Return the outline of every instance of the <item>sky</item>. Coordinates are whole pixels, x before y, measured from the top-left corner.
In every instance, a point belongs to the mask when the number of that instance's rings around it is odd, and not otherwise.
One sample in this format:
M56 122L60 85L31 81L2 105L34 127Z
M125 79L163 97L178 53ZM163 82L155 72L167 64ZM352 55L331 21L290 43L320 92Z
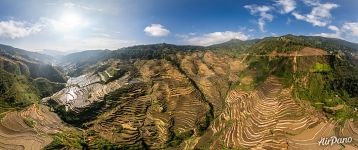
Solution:
M107 49L111 50L134 45L160 43L164 43L199 45L205 46L224 42L233 39L246 40L271 36L278 36L287 34L320 36L338 38L358 43L358 0L352 0L222 0L72 0L0 0L0 43L32 51L47 50L55 50L68 52L82 50Z

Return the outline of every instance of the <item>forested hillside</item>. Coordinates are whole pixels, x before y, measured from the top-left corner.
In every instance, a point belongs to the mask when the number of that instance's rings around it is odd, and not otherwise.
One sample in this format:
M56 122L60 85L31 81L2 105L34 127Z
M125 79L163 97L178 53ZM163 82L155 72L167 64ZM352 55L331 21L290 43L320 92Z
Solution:
M166 44L141 45L110 51L87 51L66 55L57 60L58 67L5 53L1 55L0 71L2 79L0 85L1 103L4 128L0 128L0 133L6 137L15 136L22 140L17 144L27 147L31 146L27 140L35 140L33 146L49 149L249 149L320 149L331 148L327 146L319 146L315 143L322 137L338 136L354 138L351 144L333 145L337 149L347 147L355 149L358 142L357 110L358 104L358 70L355 64L357 51L356 44L336 39L316 37L285 35L280 37L270 37L247 41L233 40L220 44L205 47L197 46L182 46ZM27 113L35 111L39 114L46 113L43 125L38 117L34 116L24 119ZM25 130L12 135L4 130ZM0 146L16 146L13 142L9 141ZM24 137L20 136L26 130L34 131ZM11 127L5 125L14 122L22 125ZM57 131L50 133L47 127ZM59 118L67 124L62 125ZM47 124L54 121L54 125ZM63 131L60 127L66 127Z

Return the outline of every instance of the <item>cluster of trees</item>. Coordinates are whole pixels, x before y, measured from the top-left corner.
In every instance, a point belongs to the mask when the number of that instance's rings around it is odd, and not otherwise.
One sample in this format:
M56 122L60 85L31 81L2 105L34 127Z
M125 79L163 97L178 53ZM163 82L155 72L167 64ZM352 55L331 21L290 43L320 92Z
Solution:
M48 64L40 64L28 62L26 62L26 64L30 72L30 74L31 78L35 79L40 77L48 79L49 81L61 83L65 83L66 81L65 77L62 74L59 70L52 66Z
M358 106L357 95L358 97L358 70L352 66L350 64L346 59L339 58L335 56L330 56L325 60L321 60L312 64L310 71L297 73L295 75L297 79L305 77L306 79L305 84L300 82L296 82L294 92L297 97L301 99L311 101L313 105L320 109L324 110L330 116L338 120L343 121L350 118L358 118L353 109ZM337 106L339 105L345 105L342 109L334 111L327 108Z
M243 53L245 53L248 48L249 48L253 45L260 41L260 40L257 39L244 41L237 39L231 39L233 40L219 44L212 45L207 47L208 50L212 50L212 51L221 53L237 57L238 56L239 56Z
M273 51L275 51L279 53L283 53L292 51L299 50L309 45L296 41L283 38L267 38L250 47L248 51L251 53L260 54L268 54Z
M169 44L167 44L163 43L163 44L143 45L136 46L124 48L114 51L115 58L122 59L159 59L164 58L171 54L174 54L178 52L190 52L204 49L204 47L196 46L180 46Z
M258 56L248 56L249 64L249 68L244 72L249 73L254 77L254 85L258 85L265 80L268 76L273 75L280 78L282 82L287 87L293 86L293 95L300 99L309 101L319 109L325 110L329 116L338 120L343 120L355 117L353 109L358 106L358 70L347 61L344 57L330 56L326 56L310 58L299 58L302 59L310 59L307 61L298 60L297 66L299 69L295 72L293 72L293 63L291 58L287 57L278 57ZM344 105L344 108L336 111L330 111L329 107L334 107L338 105Z
M327 38L315 36L304 36L284 35L286 36L276 37L268 37L263 39L257 40L257 42L251 45L247 50L247 52L251 53L260 54L267 54L273 52L271 51L284 52L288 52L292 51L299 50L305 47L309 47L318 48L332 52L336 52L340 51L345 53L356 52L357 49L358 51L358 44L348 42L343 40L331 38Z
M48 96L64 87L59 84L55 84L51 82L65 82L65 79L62 75L57 69L52 66L41 61L36 60L45 57L44 55L19 49L13 48L8 46L0 45L0 79L0 112L6 111L12 109L21 109L32 104L39 102L40 98Z
M283 83L287 86L291 85L293 81L293 79L292 60L290 58L286 57L276 57L272 58L266 57L265 56L261 57L257 56L257 57L254 56L250 58L249 69L253 71L254 71L254 80L256 85L266 80L267 76L274 75L282 79Z
M5 111L12 108L20 109L25 107L31 104L38 102L39 98L38 94L36 90L25 76L20 76L12 74L0 69L0 78L1 76L0 85L0 112Z
M65 84L63 83L56 83L52 82L45 78L39 77L41 78L37 78L32 81L32 85L36 88L41 98L50 96L64 88L65 88Z

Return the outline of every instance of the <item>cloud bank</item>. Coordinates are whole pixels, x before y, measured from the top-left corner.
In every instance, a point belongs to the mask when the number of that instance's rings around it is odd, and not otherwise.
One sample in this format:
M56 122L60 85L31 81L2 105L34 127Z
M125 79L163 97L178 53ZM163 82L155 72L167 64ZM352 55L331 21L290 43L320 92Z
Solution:
M22 21L9 20L7 21L0 21L0 37L13 39L25 37L35 33L39 32L43 29L43 25L38 23L36 24L32 24Z
M171 32L162 25L160 24L152 24L149 26L145 27L144 32L148 35L154 37L164 37L169 35L170 33Z
M317 26L322 27L327 25L330 23L332 16L330 11L335 8L339 7L339 5L332 3L328 3L322 4L318 2L317 3L309 2L305 2L309 5L312 5L313 7L310 13L308 14L301 14L297 12L293 12L292 14L296 19L305 21L312 24L313 26Z
M200 36L188 37L190 38L185 39L185 41L186 41L190 44L205 46L216 44L228 41L232 39L236 39L245 40L249 39L249 36L241 32L225 31L223 32L215 32L204 34Z

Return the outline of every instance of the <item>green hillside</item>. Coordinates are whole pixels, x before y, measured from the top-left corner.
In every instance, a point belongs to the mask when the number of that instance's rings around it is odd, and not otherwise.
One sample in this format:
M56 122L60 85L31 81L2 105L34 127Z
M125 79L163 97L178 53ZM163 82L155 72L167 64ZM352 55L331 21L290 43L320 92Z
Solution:
M255 44L261 40L257 39L244 41L237 39L232 39L232 40L219 44L212 45L207 47L210 51L211 50L222 53L234 56L238 56L241 54L245 53L247 49L254 45Z
M4 112L8 110L14 109L18 109L23 108L31 104L36 103L39 101L39 97L36 89L32 86L30 81L24 76L20 75L15 75L7 72L0 69L0 78L1 76L0 85L0 108L1 112Z
M35 103L39 103L40 99L41 98L52 95L54 92L58 91L64 87L63 83L65 82L65 79L60 71L55 67L51 65L44 62L44 61L51 60L51 57L44 55L19 49L4 45L0 45L0 78L1 76L0 85L0 108L1 112L5 112L9 110L26 108L25 107Z
M232 137L232 133L244 133L253 131L256 135L246 134L251 138L257 135L266 136L267 140L284 139L303 134L308 130L324 125L339 129L345 127L345 123L358 121L358 114L355 110L358 106L358 68L353 62L356 52L356 44L336 39L316 37L286 35L281 37L271 37L248 41L232 40L224 43L206 47L165 44L141 45L123 48L113 51L87 51L66 55L61 58L60 66L55 66L22 57L14 57L9 53L0 54L0 114L12 110L22 109L29 105L39 103L40 98L49 97L43 104L49 106L68 126L80 129L53 134L53 141L44 149L184 149L188 142L195 149L223 149L225 144L235 144L235 141L226 141L226 137ZM63 74L70 76L73 85L63 83L66 79ZM25 120L29 126L36 127L30 120ZM295 51L309 54L299 56ZM251 141L258 142L265 138L259 138ZM247 135L240 134L235 140ZM254 146L242 146L250 148Z
M48 55L42 54L35 52L33 52L21 49L6 45L0 44L0 53L5 53L10 55L14 57L18 57L29 60L46 63L50 63L52 62L54 58Z
M298 50L299 50L305 47L319 48L330 52L337 52L339 51L347 53L355 52L356 53L358 49L358 44L353 43L338 39L331 38L327 38L315 36L298 36L290 35L291 34L283 36L277 37L270 37L264 38L260 40L249 48L248 48L247 52L249 53L260 54L267 54L273 51L282 52L282 53L287 52Z

